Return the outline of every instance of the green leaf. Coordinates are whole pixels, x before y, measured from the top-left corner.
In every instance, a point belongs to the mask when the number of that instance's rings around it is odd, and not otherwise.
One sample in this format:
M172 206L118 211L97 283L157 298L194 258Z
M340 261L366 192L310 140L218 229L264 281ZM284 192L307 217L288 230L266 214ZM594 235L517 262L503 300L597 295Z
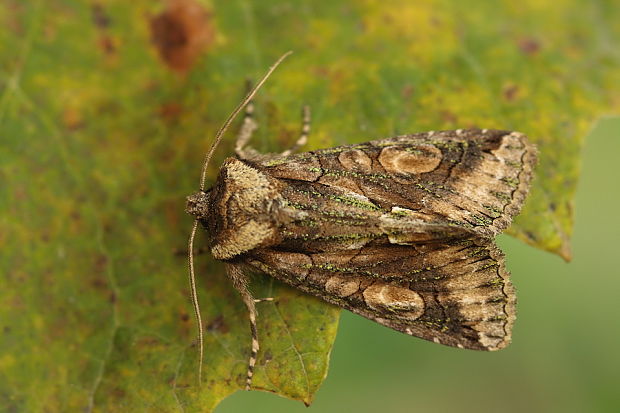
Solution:
M25 1L7 0L0 9L0 127L0 235L2 286L0 293L0 405L19 411L125 410L130 411L208 411L229 394L243 387L250 344L248 321L243 304L218 265L207 257L197 256L200 298L207 333L203 384L196 386L197 350L183 254L192 219L184 214L184 197L197 188L202 157L218 127L243 94L245 78L257 78L283 51L295 51L259 94L256 112L261 126L253 144L263 150L279 151L292 143L299 132L299 111L305 102L314 109L310 149L420 131L474 127L512 129L526 133L539 145L540 161L531 196L510 232L532 244L569 258L574 194L583 137L595 118L618 109L620 13L613 1L596 1L454 2L440 0L379 2L287 1L236 2L187 0L86 2L75 0ZM309 403L325 375L340 311L258 275L252 289L256 297L274 296L275 301L258 304L261 347L254 386ZM227 136L208 172L212 181L218 165L232 149L234 136Z

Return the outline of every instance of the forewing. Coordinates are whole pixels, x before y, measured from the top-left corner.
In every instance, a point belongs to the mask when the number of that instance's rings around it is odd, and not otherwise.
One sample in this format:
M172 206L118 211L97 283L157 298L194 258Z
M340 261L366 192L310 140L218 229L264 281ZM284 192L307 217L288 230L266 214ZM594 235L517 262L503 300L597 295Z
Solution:
M430 243L410 246L392 245L369 245L353 251L308 254L267 249L252 252L246 261L249 265L301 290L393 329L434 342L456 347L481 350L498 350L509 344L515 315L515 294L504 264L503 255L496 246L484 238L456 240L448 243Z
M411 211L433 223L441 222L489 238L508 227L512 219L520 210L528 190L536 157L536 150L521 133L505 131L472 129L414 134L373 141L362 144L338 147L257 161L258 165L271 176L286 181L291 188L301 185L305 188L299 196L309 204L316 203L312 188L330 188L343 196L355 195L369 202L351 206L351 210L367 213L369 204L375 206L382 213L389 213L395 207Z

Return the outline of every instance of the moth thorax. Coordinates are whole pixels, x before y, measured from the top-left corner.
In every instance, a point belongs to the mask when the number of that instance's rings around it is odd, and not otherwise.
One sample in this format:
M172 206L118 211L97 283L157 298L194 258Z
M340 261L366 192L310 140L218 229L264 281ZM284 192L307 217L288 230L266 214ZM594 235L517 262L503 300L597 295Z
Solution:
M217 181L207 199L211 213L205 220L211 236L211 252L215 258L224 260L229 259L258 247L272 244L277 234L277 226L278 212L282 204L281 197L275 183L265 174L258 169L238 159L228 158L222 167Z

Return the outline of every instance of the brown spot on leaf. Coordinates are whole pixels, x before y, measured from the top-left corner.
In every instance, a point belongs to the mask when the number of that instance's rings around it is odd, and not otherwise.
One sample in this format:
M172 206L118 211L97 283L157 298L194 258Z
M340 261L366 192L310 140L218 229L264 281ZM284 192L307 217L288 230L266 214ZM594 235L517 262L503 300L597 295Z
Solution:
M452 112L448 110L443 110L441 111L440 112L440 116L443 121L448 123L450 124L454 124L458 123L458 117Z
M111 24L111 20L101 3L95 3L92 7L92 20L99 32L97 44L104 54L108 55L112 54L117 50L113 39L107 32Z
M114 43L114 40L108 35L103 35L99 37L98 44L99 48L106 54L112 54L116 51L116 47Z
M21 17L24 13L24 6L25 2L21 2L17 0L8 1L8 0L3 3L5 10L3 10L8 18L3 19L3 23L5 24L7 28L13 32L18 35L23 35L25 31L23 23L25 19Z
M157 346L161 344L161 342L159 338L147 336L148 337L139 337L135 342L137 346L144 347L152 347Z
M163 103L159 108L159 116L165 121L171 123L178 120L180 116L183 112L183 106L180 104L175 102Z
M408 100L412 98L415 89L414 88L411 84L406 84L401 90L401 95L404 100Z
M274 302L275 305L279 307L280 305L285 306L290 302L290 298L286 296L282 296L284 297L279 297L277 301L276 299Z
M79 129L84 125L81 113L74 107L67 107L63 112L62 117L62 121L67 129L73 131Z
M113 398L118 399L122 399L126 397L126 393L122 388L118 387L113 387L109 393L109 395Z
M77 210L72 210L69 215L72 220L76 221L80 221L81 219L81 215L79 211Z
M103 6L99 3L94 3L92 6L92 16L93 22L98 28L103 29L109 27L111 21L109 17L105 12Z
M97 277L98 278L93 279L91 285L96 289L107 289L107 283L105 279Z
M516 42L521 52L529 56L535 55L540 51L541 47L540 42L533 38L523 38Z
M223 315L220 314L212 321L207 325L207 331L217 331L224 334L228 332L229 331L229 327L228 326L225 322Z
M211 21L211 13L206 10L195 0L168 0L166 9L160 14L151 18L150 25L152 41L157 48L161 58L170 69L183 73L188 71L203 51L214 41L214 31Z
M106 255L100 254L96 256L94 268L97 273L103 273L107 268L108 263L108 259Z
M503 98L508 102L512 102L518 99L520 90L518 86L514 84L508 84L503 87L502 94Z
M27 192L24 186L19 185L19 186L16 185L13 189L13 195L15 200L19 201L23 201L27 199Z
M311 69L311 70L313 74L325 79L329 79L330 75L330 71L327 67L323 66L316 66Z

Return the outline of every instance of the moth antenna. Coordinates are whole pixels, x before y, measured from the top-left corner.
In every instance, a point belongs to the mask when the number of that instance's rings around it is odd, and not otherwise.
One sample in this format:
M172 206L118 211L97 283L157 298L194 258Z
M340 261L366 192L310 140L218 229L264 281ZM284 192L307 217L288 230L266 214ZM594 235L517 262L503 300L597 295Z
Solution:
M271 66L267 72L229 116L225 122L220 128L217 133L214 142L211 146L204 159L200 181L200 191L204 191L207 168L214 152L221 140L223 135L240 111L247 105L269 77L284 59L290 55L293 51L289 51L284 54ZM191 298L198 327L199 360L198 379L200 384L202 380L202 367L204 355L204 335L200 309L196 287L194 266L193 253L193 244L198 224L198 219L194 220L188 245L188 254L189 278L191 290Z
M193 245L198 223L198 219L194 220L194 221L189 240L188 249L188 261L190 278L189 276L191 291L191 297L198 329L199 358L198 377L199 384L201 383L204 346L203 339L203 328L195 281L195 277L193 255Z
M215 150L220 142L223 135L238 114L249 102L283 60L293 52L289 51L284 54L271 66L267 72L229 116L217 133L214 141L204 159L200 182L200 190L204 192L207 168L213 154Z

